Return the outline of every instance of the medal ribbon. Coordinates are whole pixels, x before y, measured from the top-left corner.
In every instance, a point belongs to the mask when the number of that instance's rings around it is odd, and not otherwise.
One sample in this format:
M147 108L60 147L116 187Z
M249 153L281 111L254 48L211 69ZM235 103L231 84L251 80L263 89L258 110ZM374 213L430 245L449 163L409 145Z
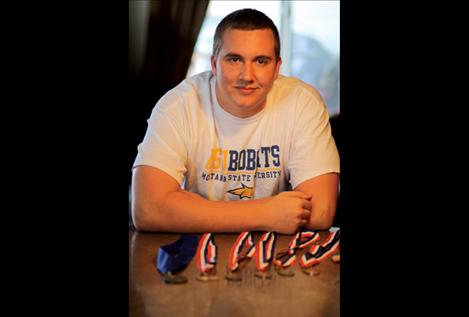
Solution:
M196 254L197 256L197 267L201 273L208 273L212 272L216 265L217 259L217 247L214 241L214 237L212 233L205 233L201 238L198 245Z
M330 230L330 234L324 243L320 245L316 245L312 246L310 250L302 256L299 262L302 268L307 268L314 265L331 256L338 250L340 242L340 229L334 231Z
M195 254L197 246L197 237L192 235L182 235L176 242L166 245L160 247L158 251L157 262L157 268L160 272L165 273L172 273L180 271L188 265Z
M269 265L272 260L274 254L275 244L277 237L275 232L268 232L263 234L261 238L257 244L255 253L256 257L256 265L257 269L261 272L265 272L269 266Z
M274 265L277 267L281 267L286 268L295 264L296 260L296 252L301 249L305 248L311 245L320 239L319 233L309 229L301 228L300 229L292 239L291 239L287 249L283 249L278 252L274 260Z
M251 259L256 250L254 240L253 242L253 237L252 233L248 232L243 232L239 234L234 244L231 249L229 258L228 263L228 269L232 272L239 268L239 262L247 258ZM247 248L245 252L241 253L241 250L246 246Z

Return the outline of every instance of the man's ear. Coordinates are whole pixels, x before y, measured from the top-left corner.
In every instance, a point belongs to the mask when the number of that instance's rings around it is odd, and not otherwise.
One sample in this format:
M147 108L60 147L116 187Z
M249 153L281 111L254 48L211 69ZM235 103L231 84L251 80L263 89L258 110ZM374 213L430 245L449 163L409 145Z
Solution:
M216 57L213 55L212 54L210 59L211 63L211 67L212 73L215 77L216 73Z

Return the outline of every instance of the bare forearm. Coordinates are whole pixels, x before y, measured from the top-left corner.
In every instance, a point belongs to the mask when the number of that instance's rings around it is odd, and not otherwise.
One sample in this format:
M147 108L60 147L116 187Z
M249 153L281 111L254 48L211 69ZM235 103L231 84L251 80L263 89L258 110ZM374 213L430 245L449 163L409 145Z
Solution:
M335 218L338 194L338 189L339 175L335 173L329 173L317 177L304 182L295 188L295 189L312 195L311 204L312 205L311 214L307 227L314 230L321 229L327 229L331 227Z
M310 218L311 208L310 200L311 196L298 191L283 192L275 196L255 200L243 201L210 201L194 193L182 190L176 180L162 171L153 167L141 166L134 169L132 185L132 215L136 229L144 231L189 232L222 232L261 231L273 231L281 233L294 233L298 227L307 225Z
M335 215L336 210L335 206L329 206L314 206L311 215L307 228L314 230L328 229L332 226Z
M167 194L159 203L153 202L148 202L140 206L141 210L137 211L141 216L137 228L141 230L150 231L183 232L235 232L259 230L267 230L268 221L264 206L269 198L246 201L209 201L196 194L185 191L176 191Z

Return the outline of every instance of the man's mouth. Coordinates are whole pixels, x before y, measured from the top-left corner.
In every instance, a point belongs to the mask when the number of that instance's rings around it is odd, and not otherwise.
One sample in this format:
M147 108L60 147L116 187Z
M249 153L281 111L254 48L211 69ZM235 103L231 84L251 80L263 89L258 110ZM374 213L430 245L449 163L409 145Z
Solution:
M250 94L254 92L257 88L258 87L248 87L240 86L236 86L236 87L241 93L246 94Z

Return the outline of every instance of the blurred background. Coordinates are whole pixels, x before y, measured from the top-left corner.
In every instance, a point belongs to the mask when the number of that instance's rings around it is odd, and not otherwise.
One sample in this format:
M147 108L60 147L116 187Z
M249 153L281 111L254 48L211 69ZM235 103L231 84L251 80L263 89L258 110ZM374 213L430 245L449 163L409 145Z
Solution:
M128 95L129 122L127 143L128 149L129 185L131 174L131 167L136 155L138 144L142 141L147 125L146 121L159 98L185 78L210 69L210 58L215 28L224 16L238 9L245 8L253 8L262 11L273 20L280 32L282 65L280 73L287 76L295 76L317 88L326 102L331 119L332 132L340 152L340 1L205 1L140 1L129 1L128 78ZM340 198L336 225L340 224L339 212Z

